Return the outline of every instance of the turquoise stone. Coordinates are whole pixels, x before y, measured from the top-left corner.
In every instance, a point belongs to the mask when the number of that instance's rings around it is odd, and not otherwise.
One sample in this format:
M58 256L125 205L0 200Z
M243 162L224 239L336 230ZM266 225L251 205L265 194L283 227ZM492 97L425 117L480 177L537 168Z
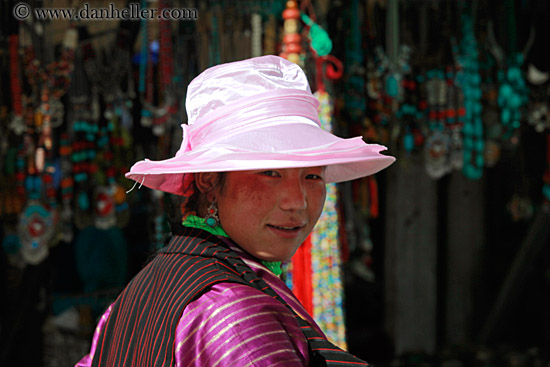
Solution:
M212 217L208 217L205 222L206 222L207 225L211 227L215 227L217 224L217 223L216 219Z

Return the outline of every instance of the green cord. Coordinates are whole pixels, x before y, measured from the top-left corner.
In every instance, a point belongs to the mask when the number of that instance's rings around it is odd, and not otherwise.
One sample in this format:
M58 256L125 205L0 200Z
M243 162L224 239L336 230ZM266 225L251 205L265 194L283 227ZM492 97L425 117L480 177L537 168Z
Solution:
M189 227L201 229L206 231L214 235L218 236L229 237L226 233L221 226L211 227L205 223L205 219L194 215L189 215L183 220L182 225Z

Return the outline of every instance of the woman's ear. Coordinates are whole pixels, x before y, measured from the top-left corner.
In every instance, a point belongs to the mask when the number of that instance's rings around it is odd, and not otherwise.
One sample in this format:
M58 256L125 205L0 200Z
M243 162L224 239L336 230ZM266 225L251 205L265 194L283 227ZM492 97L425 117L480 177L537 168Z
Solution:
M220 174L217 172L202 172L194 174L195 181L198 189L201 193L206 194L210 192L217 187L220 179Z

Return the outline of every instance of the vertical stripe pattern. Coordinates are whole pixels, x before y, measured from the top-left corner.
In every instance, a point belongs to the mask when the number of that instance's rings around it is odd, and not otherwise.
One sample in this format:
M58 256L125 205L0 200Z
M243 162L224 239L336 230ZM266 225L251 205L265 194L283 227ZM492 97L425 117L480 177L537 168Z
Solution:
M93 366L153 366L162 367L175 365L175 332L182 313L188 303L202 294L213 284L227 282L246 284L260 290L281 302L292 311L291 307L244 263L221 239L199 229L183 228L182 232L172 237L169 243L129 284L114 303L102 333L99 337L92 363ZM331 344L316 330L296 314L297 320L310 345L310 366L363 366L367 364Z

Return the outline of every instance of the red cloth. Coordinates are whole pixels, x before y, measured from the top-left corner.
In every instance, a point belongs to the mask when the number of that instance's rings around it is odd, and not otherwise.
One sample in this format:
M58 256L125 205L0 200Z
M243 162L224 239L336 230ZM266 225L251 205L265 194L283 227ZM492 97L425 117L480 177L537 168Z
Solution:
M313 301L312 278L311 251L311 234L299 248L292 259L292 272L293 292L300 301L310 316L313 316Z

